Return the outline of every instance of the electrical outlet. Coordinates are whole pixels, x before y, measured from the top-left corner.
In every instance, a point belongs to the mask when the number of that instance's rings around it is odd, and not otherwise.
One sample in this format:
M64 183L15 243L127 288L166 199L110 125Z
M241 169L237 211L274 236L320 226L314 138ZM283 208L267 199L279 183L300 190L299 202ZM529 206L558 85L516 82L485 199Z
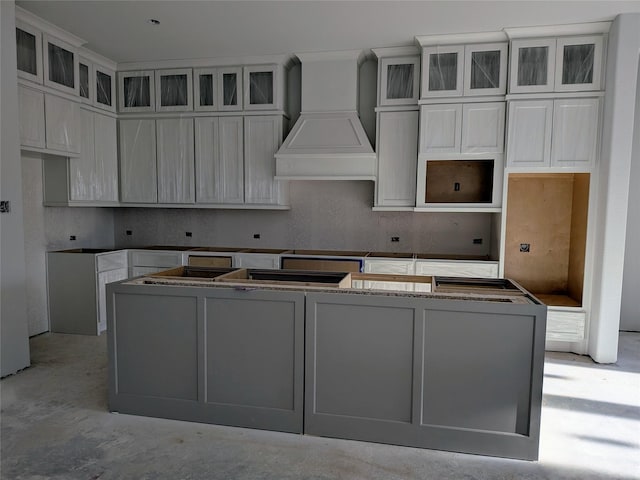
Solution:
M474 238L473 240L473 244L476 244L481 245L483 243L483 239L481 238Z
M5 201L7 200L3 201L0 201L0 213L9 213L10 211L10 201Z
M400 238L397 236L392 236L391 238L391 242L399 242Z
M459 182L455 182L454 185L454 191L458 192L459 190L460 192L460 184Z
M76 236L74 235L70 235L69 239L70 241L74 241L76 240Z
M192 232L188 231L185 232L186 237L192 237Z
M256 239L260 239L261 237L262 236L258 233L257 233L253 235L253 238Z
M529 253L530 251L530 244L526 243L522 243L521 242L519 251L523 253Z
M131 236L132 234L132 230L126 230L126 232L125 232L127 236Z

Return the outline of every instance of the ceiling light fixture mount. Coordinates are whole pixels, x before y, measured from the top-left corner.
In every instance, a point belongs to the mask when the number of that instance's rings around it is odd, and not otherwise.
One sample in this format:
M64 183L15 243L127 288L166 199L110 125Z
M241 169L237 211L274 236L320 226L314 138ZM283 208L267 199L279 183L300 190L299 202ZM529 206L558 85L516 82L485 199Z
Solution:
M160 21L152 18L147 20L148 23L155 26L160 24Z

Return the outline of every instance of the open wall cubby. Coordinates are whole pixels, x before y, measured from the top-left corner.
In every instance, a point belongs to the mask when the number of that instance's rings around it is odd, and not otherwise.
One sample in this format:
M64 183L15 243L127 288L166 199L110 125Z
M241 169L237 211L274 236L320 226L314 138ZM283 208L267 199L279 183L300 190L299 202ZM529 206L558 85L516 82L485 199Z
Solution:
M504 263L504 277L515 280L546 304L555 306L582 307L590 177L588 173L549 173L545 174L509 174L508 185Z
M426 162L426 174L425 203L492 203L493 199L494 167L494 160L486 160L434 160Z

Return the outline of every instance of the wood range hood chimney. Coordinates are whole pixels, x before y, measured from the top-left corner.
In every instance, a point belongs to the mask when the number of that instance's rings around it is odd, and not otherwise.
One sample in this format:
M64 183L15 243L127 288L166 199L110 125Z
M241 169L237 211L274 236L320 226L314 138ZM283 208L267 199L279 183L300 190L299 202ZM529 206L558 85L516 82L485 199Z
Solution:
M301 113L299 118L276 155L276 180L375 180L376 170L376 157L358 116L358 76L359 66L365 58L362 50L295 54L301 60Z

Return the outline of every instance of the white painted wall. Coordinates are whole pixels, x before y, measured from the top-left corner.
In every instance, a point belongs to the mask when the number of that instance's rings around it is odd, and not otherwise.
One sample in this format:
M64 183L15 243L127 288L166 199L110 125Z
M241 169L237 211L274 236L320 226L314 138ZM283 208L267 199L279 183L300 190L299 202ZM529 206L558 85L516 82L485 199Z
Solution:
M15 6L13 1L0 1L0 10L0 84L0 199L11 201L11 212L0 214L0 347L0 376L6 376L28 366L30 361L27 327L26 281L22 200L22 190L19 142L15 30Z
M616 17L612 25L609 38L601 159L597 185L597 229L595 243L594 283L588 346L588 353L596 361L602 363L614 363L617 359L626 232L630 168L631 164L635 113L635 101L628 101L637 88L638 60L640 49L640 14L624 14Z
M83 247L92 248L113 248L113 234L114 228L113 211L109 208L77 208L43 207L43 195L42 158L40 154L23 152L21 157L23 191L26 275L27 299L27 313L28 335L32 336L49 330L47 299L46 252L52 250ZM76 241L69 241L70 235L76 235Z
M640 244L640 80L637 84L636 95L634 138L631 163L629 198L627 220L627 232L623 279L620 330L640 331L640 303L637 298L640 291L640 255L638 251ZM640 55L638 61L638 78L640 79Z

